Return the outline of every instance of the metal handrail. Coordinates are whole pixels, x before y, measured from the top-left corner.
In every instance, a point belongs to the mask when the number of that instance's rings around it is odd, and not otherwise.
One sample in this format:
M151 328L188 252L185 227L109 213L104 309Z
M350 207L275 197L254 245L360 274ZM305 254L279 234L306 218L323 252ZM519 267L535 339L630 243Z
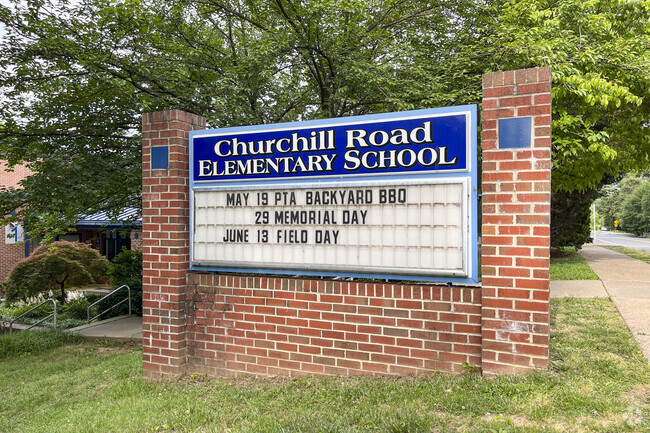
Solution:
M129 311L129 315L131 315L131 294L130 287L126 285L123 285L112 291L97 301L91 304L87 308L87 324L103 315L105 313L115 308L128 300ZM119 302L115 304L111 307L101 312L97 315L91 318L90 315L90 309L95 305L114 294L125 287L127 287L128 297Z
M56 330L57 310L57 301L51 298L48 299L36 306L23 313L11 321L9 328L9 333L12 333L13 329L13 324L23 317L47 303L52 302L54 306L54 310L52 314L49 315L32 325L24 330L28 330L42 323L52 317L53 317L53 326Z

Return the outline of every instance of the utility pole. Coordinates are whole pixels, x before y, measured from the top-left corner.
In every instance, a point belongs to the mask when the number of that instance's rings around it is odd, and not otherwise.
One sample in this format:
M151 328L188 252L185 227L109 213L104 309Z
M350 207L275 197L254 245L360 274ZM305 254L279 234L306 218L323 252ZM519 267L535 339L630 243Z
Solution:
M594 233L593 237L595 241L596 233L596 211L595 200L592 205L593 223L593 229Z

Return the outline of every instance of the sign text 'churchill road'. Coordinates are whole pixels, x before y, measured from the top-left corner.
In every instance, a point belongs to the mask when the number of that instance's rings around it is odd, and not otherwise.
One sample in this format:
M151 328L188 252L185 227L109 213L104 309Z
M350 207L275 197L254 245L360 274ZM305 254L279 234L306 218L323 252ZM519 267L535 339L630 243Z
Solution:
M209 135L195 134L193 139L194 161L193 181L197 182L214 180L251 179L266 177L294 177L389 173L405 171L466 170L468 166L465 139L468 122L465 115L456 114L447 116L426 118L409 118L354 125L345 124L328 126L312 125L305 127L296 126L292 129L260 127L233 132L215 130Z
M272 125L265 125L192 132L190 137L191 169L191 261L193 269L410 279L452 282L476 282L477 265L476 230L476 106L465 106L378 115Z

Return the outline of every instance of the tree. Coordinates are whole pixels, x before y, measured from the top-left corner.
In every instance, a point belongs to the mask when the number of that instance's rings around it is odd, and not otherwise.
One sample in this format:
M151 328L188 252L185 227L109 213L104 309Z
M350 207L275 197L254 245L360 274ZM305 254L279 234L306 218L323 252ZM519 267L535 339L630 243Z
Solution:
M552 222L551 227L551 245L555 248L570 246L581 248L586 239L590 239L590 228L591 205L596 195L596 191L590 190L586 193L575 190L571 192L557 191L552 195L551 218Z
M47 245L42 245L33 252L31 256L18 264L11 272L6 281L6 295L9 302L34 296L44 292L60 290L59 300L64 303L66 299L65 287L89 284L105 278L108 265L108 261L96 251L82 243L60 241Z
M546 65L553 67L553 144L554 156L553 189L564 191L598 189L608 176L616 177L621 174L648 166L650 151L650 61L650 9L645 2L623 2L616 0L567 0L560 2L541 0L521 0L506 3L496 38L504 54L497 63L500 67Z
M480 102L480 74L490 71L548 65L553 67L553 191L586 193L624 172L650 164L649 106L650 73L649 34L650 8L638 1L597 0L552 2L547 0L454 0L445 2L429 0L326 1L188 0L87 0L79 2L28 0L0 9L0 21L7 25L7 37L0 47L0 84L6 96L0 102L0 156L12 163L29 162L37 174L22 183L24 190L0 194L0 213L19 208L16 219L25 219L32 230L64 231L80 214L109 209L116 213L124 206L139 203L140 144L137 132L140 112L176 108L207 116L210 126L217 127L353 115ZM561 208L554 215L568 215Z
M621 220L621 228L626 231L630 232L637 235L641 235L650 232L650 181L642 181L634 190L630 195L626 197L622 205Z
M645 2L622 2L615 0L567 0L560 2L540 0L520 0L506 3L494 39L498 69L516 66L550 65L553 72L553 103L552 246L562 246L566 239L579 246L589 239L589 208L595 196L593 192L627 172L645 169L650 162L650 53L650 9Z
M123 2L96 0L73 2L32 0L14 3L13 9L0 6L0 20L7 25L7 37L0 47L0 68L6 72L0 81L6 97L0 103L0 121L6 124L0 135L0 156L12 163L28 162L36 174L22 182L23 191L10 191L0 195L0 215L18 208L16 219L24 219L32 231L45 231L52 236L72 226L79 214L109 209L115 214L125 206L138 205L140 185L140 140L137 132L140 112L177 108L206 116L211 126L217 127L331 117L465 103L479 99L481 67L467 59L467 51L476 41L489 16L488 10L471 12L480 2L457 0L446 2L410 0L308 2L223 0L193 1L131 0Z
M601 189L601 196L596 202L597 212L603 216L604 225L611 229L615 227L614 220L623 221L623 213L624 203L628 198L632 196L642 183L643 181L640 177L633 175L627 175L618 182L614 184L607 185Z

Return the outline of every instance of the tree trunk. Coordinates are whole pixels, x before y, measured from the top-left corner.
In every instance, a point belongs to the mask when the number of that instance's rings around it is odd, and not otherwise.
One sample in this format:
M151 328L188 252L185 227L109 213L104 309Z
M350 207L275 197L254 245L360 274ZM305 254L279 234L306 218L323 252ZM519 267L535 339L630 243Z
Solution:
M61 295L60 300L61 298L61 303L64 304L66 303L65 282L66 281L68 276L66 275L58 284L60 285Z

